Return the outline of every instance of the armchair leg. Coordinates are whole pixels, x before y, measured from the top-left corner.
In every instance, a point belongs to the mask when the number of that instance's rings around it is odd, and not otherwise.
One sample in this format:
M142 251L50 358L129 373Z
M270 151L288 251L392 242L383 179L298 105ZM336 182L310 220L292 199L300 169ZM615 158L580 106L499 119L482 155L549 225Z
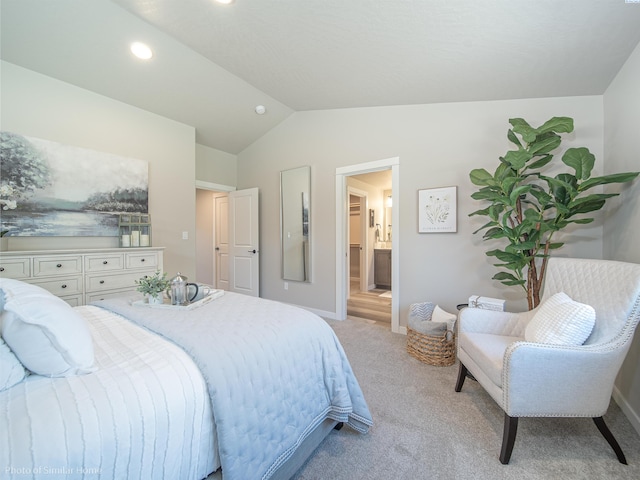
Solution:
M455 392L460 392L468 373L468 371L466 367L460 361L459 366L459 370L457 380L455 387Z
M500 462L503 464L508 464L511 456L515 441L518 423L518 417L512 417L505 413L504 422L503 439L500 457Z
M624 454L620 446L611 432L605 423L602 417L593 417L593 420L601 434L602 434L614 451L620 463L627 465L627 462Z

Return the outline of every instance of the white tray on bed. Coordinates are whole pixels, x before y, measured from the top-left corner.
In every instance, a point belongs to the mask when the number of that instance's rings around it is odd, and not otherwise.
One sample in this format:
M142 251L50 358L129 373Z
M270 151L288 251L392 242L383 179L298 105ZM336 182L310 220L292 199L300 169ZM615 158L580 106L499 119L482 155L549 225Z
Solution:
M146 299L144 300L133 301L131 304L135 306L139 306L151 308L155 308L179 310L191 310L199 307L223 295L225 290L217 289L212 291L207 295L198 301L185 305L172 305L170 299L164 298L162 304L149 304Z

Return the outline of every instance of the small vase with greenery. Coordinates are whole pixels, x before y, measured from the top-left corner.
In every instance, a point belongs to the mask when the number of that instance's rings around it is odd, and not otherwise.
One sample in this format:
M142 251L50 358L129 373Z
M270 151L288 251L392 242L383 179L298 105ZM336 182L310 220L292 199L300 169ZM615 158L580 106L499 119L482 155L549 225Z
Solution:
M551 153L561 145L560 133L571 133L574 127L573 119L568 117L553 117L538 128L534 128L521 118L509 119L512 128L508 130L507 139L517 147L507 152L493 174L484 169L475 169L470 172L470 178L473 184L481 188L471 195L473 199L488 202L488 206L469 215L487 217L488 221L474 233L485 230L483 239L489 241L499 240L505 247L487 251L486 255L496 257L499 263L493 264L502 270L492 277L509 286L520 286L526 291L529 309L536 307L540 301L540 293L550 252L561 247L563 243L552 240L560 231L573 224L589 224L595 219L584 215L601 209L609 198L619 193L587 193L593 188L601 185L628 182L637 177L639 172L629 172L590 177L596 160L594 156L586 147L568 148L561 157L562 163L573 171L549 176L544 174L545 169L559 166L558 162L552 163L555 156Z
M138 291L148 296L148 303L163 303L163 294L169 286L170 282L166 277L166 273L161 273L159 270L153 275L145 276L134 282L138 285L137 290Z

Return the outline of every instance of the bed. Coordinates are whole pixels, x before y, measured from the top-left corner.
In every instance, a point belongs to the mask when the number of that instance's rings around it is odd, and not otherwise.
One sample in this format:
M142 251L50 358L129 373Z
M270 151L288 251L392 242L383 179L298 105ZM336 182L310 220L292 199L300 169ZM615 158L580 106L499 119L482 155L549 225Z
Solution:
M2 323L0 394L0 463L3 478L82 478L201 479L219 470L224 480L275 479L290 478L335 425L343 423L364 434L373 423L364 397L337 337L327 323L308 311L280 303L228 293L194 310L162 310L134 305L138 297L120 297L73 309L56 297L16 280L0 279L0 303ZM33 355L34 344L55 344L53 356ZM47 368L55 370L52 377L41 372ZM74 342L84 346L71 353ZM20 380L20 368L27 374Z

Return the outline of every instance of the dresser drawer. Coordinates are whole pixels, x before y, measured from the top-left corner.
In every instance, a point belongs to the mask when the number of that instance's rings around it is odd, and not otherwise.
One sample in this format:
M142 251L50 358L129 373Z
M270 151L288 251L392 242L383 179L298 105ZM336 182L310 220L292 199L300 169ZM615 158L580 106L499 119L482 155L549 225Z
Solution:
M158 258L158 254L155 252L133 252L129 253L125 253L125 265L127 269L136 269L140 268L151 269L156 269L159 263Z
M57 296L65 296L69 295L82 294L82 276L71 276L69 277L58 277L40 280L36 279L31 279L27 282L32 284L37 285L47 290Z
M30 275L30 258L26 257L16 257L14 258L0 258L0 277L4 278L21 279L28 278Z
M94 292L100 292L108 290L131 288L134 291L137 286L134 281L145 275L152 275L155 271L137 271L135 272L123 272L116 274L92 275L86 277L85 290L87 293Z
M120 270L124 269L124 258L123 254L104 254L102 255L89 255L85 256L85 272L87 273Z
M86 304L89 304L93 302L102 300L124 296L135 297L136 293L142 298L141 294L137 293L134 288L130 289L125 289L113 291L100 292L88 293L86 296Z
M75 307L80 306L84 304L83 300L83 296L80 294L76 295L70 296L61 296L60 298L70 305L70 306Z
M63 256L41 257L34 257L33 276L36 277L40 277L57 275L82 274L82 256Z

